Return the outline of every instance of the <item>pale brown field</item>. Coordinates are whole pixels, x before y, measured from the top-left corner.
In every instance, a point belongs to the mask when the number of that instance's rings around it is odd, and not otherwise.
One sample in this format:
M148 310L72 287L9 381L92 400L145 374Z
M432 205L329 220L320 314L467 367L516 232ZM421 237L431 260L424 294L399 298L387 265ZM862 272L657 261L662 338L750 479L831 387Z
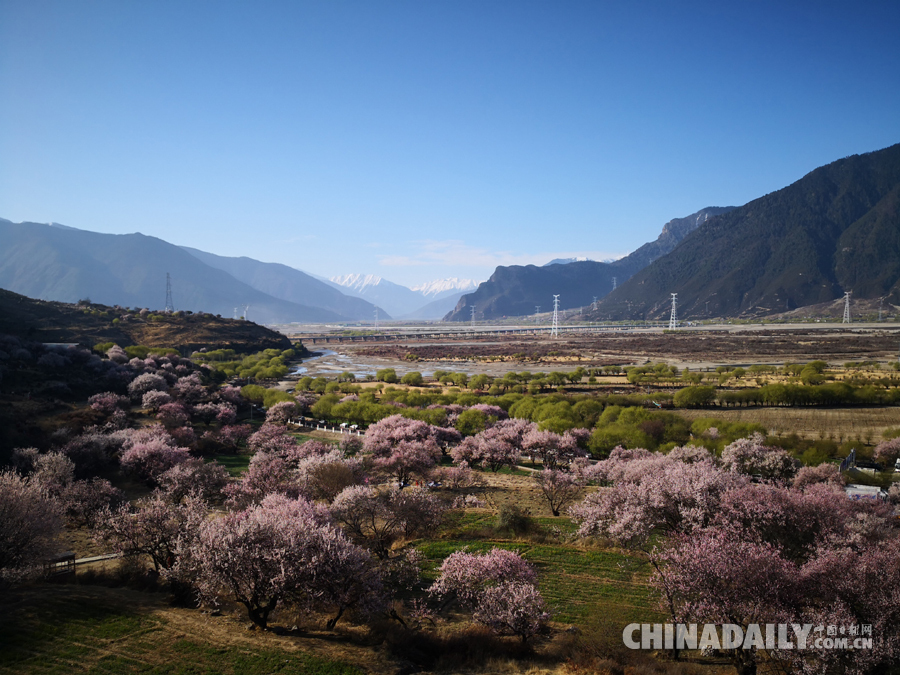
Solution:
M691 420L710 417L723 419L727 421L761 424L773 435L796 434L802 438L842 441L859 439L877 443L881 440L883 431L889 428L900 427L900 407L849 408L835 409L760 407L761 408L700 410L678 410L679 415Z

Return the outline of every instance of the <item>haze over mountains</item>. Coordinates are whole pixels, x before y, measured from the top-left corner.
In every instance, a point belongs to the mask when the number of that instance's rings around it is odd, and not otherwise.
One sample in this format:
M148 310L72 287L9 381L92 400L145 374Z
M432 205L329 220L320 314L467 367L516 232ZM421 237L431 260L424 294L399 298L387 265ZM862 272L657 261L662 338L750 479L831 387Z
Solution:
M285 265L261 262L247 257L225 257L187 247L180 247L143 234L112 235L85 231L57 224L16 223L0 218L0 287L32 298L72 303L87 298L103 304L163 309L166 297L166 274L171 275L175 308L226 316L243 315L259 323L372 321L376 313L376 305L354 292L343 293L341 287ZM392 288L394 296L384 292L389 308L377 307L379 319L388 320L396 313L427 319L440 318L454 304L462 289L472 288L476 283L466 280L440 280L420 286L416 291L382 280L373 287Z
M237 279L225 271L207 265L187 251L160 239L139 234L110 235L39 223L14 223L0 218L0 287L36 299L72 302L87 298L103 304L161 309L165 307L167 272L171 275L175 308L232 316L237 307L249 306L248 318L260 323L303 321L323 322L346 320L340 313L327 307L298 303L273 297Z
M86 298L109 305L163 309L166 274L171 274L175 308L232 316L236 311L259 323L372 321L377 318L469 320L473 304L479 320L552 311L553 295L559 294L561 309L578 308L584 320L668 318L671 293L678 293L679 318L756 317L834 300L850 290L855 298L881 299L900 306L900 144L882 150L848 157L817 169L791 185L739 207L710 207L667 223L658 238L616 261L554 260L543 266L501 266L482 284L467 279L446 279L409 289L379 277L355 274L324 280L285 265L222 256L179 246L143 234L107 235L51 224L0 222L0 287L32 298L72 302Z
M466 292L477 288L478 282L472 280L455 278L439 280L419 285L411 289L394 283L375 275L349 274L332 277L329 281L342 291L356 297L363 298L383 308L396 318L421 319L440 318L454 307L461 296Z
M376 306L362 299L345 295L330 285L314 277L289 266L275 263L266 263L245 257L225 257L187 247L180 247L195 257L210 266L224 271L240 281L275 298L299 304L310 304L327 309L349 319L367 319L373 316Z

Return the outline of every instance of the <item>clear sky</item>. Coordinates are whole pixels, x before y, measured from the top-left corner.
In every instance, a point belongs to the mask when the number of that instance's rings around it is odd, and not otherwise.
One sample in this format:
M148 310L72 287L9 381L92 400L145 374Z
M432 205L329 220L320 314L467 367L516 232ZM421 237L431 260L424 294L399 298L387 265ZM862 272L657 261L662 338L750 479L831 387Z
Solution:
M657 236L664 223L711 205L739 205L789 184L823 163L900 143L900 1L617 2L456 0L274 2L81 0L0 0L0 218L64 224L103 233L142 233L227 256L246 255L324 275L371 272L406 286L446 276L486 279L497 264L541 264L554 257L579 255L599 259L625 254Z

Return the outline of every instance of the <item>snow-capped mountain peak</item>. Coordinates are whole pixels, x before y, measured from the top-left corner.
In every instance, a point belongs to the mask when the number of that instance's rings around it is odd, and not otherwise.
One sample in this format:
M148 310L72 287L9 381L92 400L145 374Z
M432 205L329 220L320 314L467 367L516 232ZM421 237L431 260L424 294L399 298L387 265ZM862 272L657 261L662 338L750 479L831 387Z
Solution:
M469 279L447 278L420 284L411 289L374 275L366 275L357 273L331 277L329 282L346 294L364 299L384 309L394 318L402 318L406 316L429 319L440 318L455 305L460 296L477 288L480 282ZM440 306L434 304L440 301Z
M338 285L359 291L369 287L377 286L383 282L382 278L376 275L350 274L332 277L329 280Z
M424 297L430 297L449 292L464 291L474 290L478 287L479 282L469 279L446 278L420 284L412 287L411 290L421 293Z

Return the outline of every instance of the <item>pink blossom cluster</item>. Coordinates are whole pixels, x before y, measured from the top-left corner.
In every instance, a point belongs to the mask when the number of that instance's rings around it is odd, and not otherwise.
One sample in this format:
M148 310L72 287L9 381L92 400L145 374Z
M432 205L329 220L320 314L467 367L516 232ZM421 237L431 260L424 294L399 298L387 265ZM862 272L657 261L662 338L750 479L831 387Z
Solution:
M670 543L656 551L656 574L653 581L667 599L679 620L715 623L757 624L798 622L825 625L872 625L875 643L872 650L816 650L770 654L786 669L801 672L868 672L900 659L900 604L897 589L900 585L900 538L893 524L890 506L849 501L840 488L819 482L802 491L770 484L747 485L726 494L720 511L709 526L674 537ZM734 663L757 659L754 652L741 651L732 655Z
M432 475L433 480L439 482L442 488L452 490L465 490L474 487L480 483L477 475L469 466L467 462L464 460L457 465L450 467L444 467L435 471Z
M414 488L383 490L364 485L346 487L334 500L330 507L330 511L335 521L341 524L349 536L370 547L379 558L385 559L389 557L392 544L402 535L411 536L433 531L438 527L446 509L445 504L424 490Z
M790 485L784 480L793 474L793 465L783 460L777 450L764 447L759 436L732 445L721 468L701 452L674 450L668 455L618 449L597 465L596 474L612 485L600 489L571 509L582 536L601 535L643 554L654 569L653 583L673 622L754 624L815 622L824 625L872 625L876 643L872 650L810 650L767 654L789 672L870 672L900 659L900 567L896 563L900 549L900 537L890 504L847 499L839 472L832 464L802 469ZM732 650L728 655L741 673L754 671L760 655L753 650ZM752 483L748 473L762 474L771 480Z
M509 633L520 637L523 642L542 630L550 616L542 597L535 585L537 577L533 567L518 553L493 547L489 552L480 555L471 553L464 549L451 554L445 559L440 568L440 574L428 591L433 595L448 600L455 600L473 613L473 619L499 633Z
M583 474L579 472L570 472L557 469L546 468L539 473L535 473L535 479L554 516L559 516L563 508L572 503L581 495L585 482Z
M206 502L218 501L224 488L229 482L229 475L226 468L216 462L207 462L199 458L192 457L182 462L174 465L159 476L157 482L173 501L178 502L192 493L196 495Z
M192 407L191 414L199 419L208 425L214 420L219 422L224 425L234 424L237 416L237 410L235 405L227 402L207 402L197 404Z
M163 423L167 427L180 427L189 423L190 419L190 415L184 404L177 402L172 402L161 405L158 410L156 415L156 419Z
M151 390L143 394L141 401L141 406L154 412L159 410L161 406L171 403L173 399L167 392L159 390Z
M286 455L291 453L297 444L295 437L289 434L287 430L284 426L276 424L264 424L255 432L248 437L248 445L251 451L256 452L264 451L271 454L282 455Z
M706 525L717 511L724 492L747 483L747 478L724 471L711 462L705 461L690 464L652 453L614 450L609 459L599 463L604 479L614 481L612 486L591 494L582 502L570 510L574 519L580 523L579 536L597 535L611 538L625 545L640 546L649 539L653 532L659 530L669 533L688 531ZM633 459L622 459L628 455Z
M296 462L296 479L301 493L310 499L332 502L346 487L362 484L365 476L364 466L360 458L346 458L342 451L330 445L330 449L323 453L311 453Z
M111 485L108 480L95 477L90 479L77 480L75 474L75 463L63 452L55 451L44 454L33 454L31 464L22 474L31 474L30 479L44 490L47 495L55 499L69 525L76 526L93 523L101 510L111 503L122 500L122 493Z
M179 502L173 502L165 492L158 490L135 504L123 504L116 509L107 511L99 521L94 535L103 544L125 555L148 555L156 570L170 569L175 565L179 550L188 546L196 536L200 526L207 514L206 504L196 496L191 496Z
M897 459L900 459L900 436L880 443L875 447L873 455L874 459L885 467L890 470L894 466Z
M156 482L160 475L175 465L183 462L190 458L189 449L175 445L175 439L159 425L138 430L133 430L125 440L120 458L120 464L124 471L152 484Z
M62 515L60 506L44 489L38 482L11 471L1 471L0 476L0 584L6 584L36 574L41 564L56 548L56 538L62 528Z
M153 391L166 391L170 388L167 380L161 375L156 373L146 372L134 378L128 385L128 392L132 399L136 401L141 401L146 393Z
M574 459L578 457L586 457L587 453L578 446L576 436L567 432L561 435L550 431L542 431L536 428L532 428L522 437L522 449L531 456L533 461L535 457L542 459L543 464L546 468L553 469L560 467L566 467Z
M795 476L792 484L795 489L802 489L810 485L821 483L825 483L837 486L843 486L846 482L837 465L829 463L824 463L817 466L805 466L800 468Z
M129 405L129 398L121 396L112 392L103 392L92 396L87 400L93 410L99 411L107 414L111 414L119 409L126 409Z
M297 403L290 401L284 401L274 405L267 410L266 415L266 424L278 424L283 425L287 424L289 420L301 414L301 407Z
M781 480L791 480L799 468L799 463L784 450L774 446L766 446L762 434L756 433L747 438L740 439L726 446L723 450L721 459L723 467L727 470L738 473L760 476L764 479Z
M284 428L266 423L251 439L251 443L263 444L270 449L257 451L251 459L247 470L240 480L228 484L223 490L230 508L246 508L253 504L258 504L269 494L282 494L295 499L302 495L309 498L331 500L346 487L361 483L364 477L364 467L362 461L356 458L347 458L333 445L314 440L297 445L292 437L271 431ZM266 430L266 436L258 436Z
M175 397L189 404L195 403L206 395L206 390L201 381L199 373L195 372L178 378L172 387L171 390Z
M451 450L451 455L455 463L465 461L470 464L478 464L494 472L505 466L514 467L519 461L525 436L535 428L534 424L522 419L514 418L499 422L472 437L467 438Z
M394 477L399 485L407 485L415 474L424 478L441 456L441 452L435 439L434 428L424 422L406 418L400 415L392 415L369 427L364 438L363 451L371 457L372 463L376 469Z
M301 608L330 612L329 629L348 611L370 613L384 608L386 600L380 577L367 552L354 544L327 523L326 514L304 499L291 499L282 495L271 495L257 505L203 523L196 538L185 552L175 573L193 578L202 597L213 604L228 599L244 605L251 620L261 627L266 627L270 613L281 603L288 602Z

